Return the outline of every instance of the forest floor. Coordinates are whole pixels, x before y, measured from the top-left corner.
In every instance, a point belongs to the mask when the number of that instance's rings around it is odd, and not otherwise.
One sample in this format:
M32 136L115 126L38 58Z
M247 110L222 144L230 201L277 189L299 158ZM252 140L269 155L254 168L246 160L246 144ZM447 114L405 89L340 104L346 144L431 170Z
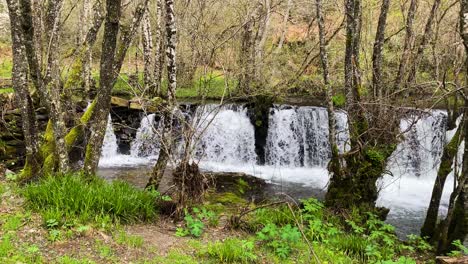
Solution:
M328 213L320 202L312 198L304 202L304 209L294 209L283 203L273 202L262 205L254 205L232 192L209 194L204 203L185 211L184 220L174 223L172 219L163 215L164 207L162 203L157 217L125 224L111 220L113 212L99 209L101 215L91 215L93 204L89 208L79 199L88 199L82 193L91 190L99 200L110 194L103 189L111 188L110 193L120 197L124 188L128 195L137 197L145 192L130 186L97 181L95 187L79 187L89 183L69 176L62 178L56 176L31 187L21 187L9 180L0 180L0 263L7 263L163 263L282 263L376 263L385 264L398 263L403 264L434 263L434 256L430 246L415 235L404 243L395 236L393 227L372 217L362 225L356 223L360 216L346 220L349 226L343 225L338 218ZM104 205L113 203L112 208L122 206L128 210L139 209L133 212L140 215L144 214L137 200L149 201L142 196L138 198L122 199L104 201ZM233 228L232 216L245 216L237 228ZM50 210L33 208L32 204L44 206L45 199L49 201ZM69 215L65 219L55 214L54 208L59 209L62 216ZM69 219L73 210L80 213ZM106 196L100 196L101 189ZM115 201L128 201L121 204ZM249 187L244 184L241 189Z
M194 239L186 237L180 237L175 235L177 227L169 218L159 218L155 223L145 223L126 225L113 225L105 227L97 227L93 225L84 225L75 227L56 233L49 231L40 214L25 209L24 200L18 193L15 186L4 181L0 181L0 185L2 190L0 208L0 258L10 259L7 263L155 263L199 263L192 259L201 245L209 242L239 235L239 232L228 230L220 226L205 229L204 235L199 239Z

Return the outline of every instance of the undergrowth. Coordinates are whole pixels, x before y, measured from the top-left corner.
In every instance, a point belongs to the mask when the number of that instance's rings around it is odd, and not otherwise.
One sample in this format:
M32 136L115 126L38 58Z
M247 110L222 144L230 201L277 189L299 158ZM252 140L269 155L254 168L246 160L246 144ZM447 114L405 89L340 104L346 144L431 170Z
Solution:
M70 175L60 176L51 176L44 179L37 183L31 184L22 189L22 193L26 200L28 207L41 213L44 219L45 223L52 223L56 222L56 225L67 225L71 221L87 222L96 221L104 225L109 222L128 223L150 220L154 220L157 215L156 201L159 195L157 192L151 192L140 190L124 182L116 181L109 183L96 177L91 179L78 175Z

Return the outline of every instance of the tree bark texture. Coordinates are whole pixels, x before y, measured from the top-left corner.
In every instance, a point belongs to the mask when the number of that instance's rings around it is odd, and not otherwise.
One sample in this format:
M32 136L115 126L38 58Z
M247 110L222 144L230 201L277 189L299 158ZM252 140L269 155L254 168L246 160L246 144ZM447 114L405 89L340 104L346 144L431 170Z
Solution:
M413 27L414 19L416 12L417 8L418 0L411 0L409 9L407 15L405 28L406 28L403 50L399 65L397 74L394 85L393 92L398 91L401 87L402 83L405 78L406 69L409 58L411 52L414 35Z
M380 14L377 29L374 45L373 52L373 60L372 58L373 66L373 86L374 98L378 98L383 99L382 82L382 66L383 56L382 54L385 37L385 32L388 12L390 4L390 0L383 0L382 2Z
M21 20L23 15L21 11L19 0L8 0L7 2L10 18L12 43L13 63L13 68L12 72L13 76L13 87L15 91L17 100L20 106L20 111L22 119L22 127L26 150L26 162L28 170L24 170L21 176L21 180L28 181L35 176L40 176L42 160L39 151L39 144L37 135L37 125L34 107L29 90L28 69L26 50L24 44L24 35L22 32L22 24Z

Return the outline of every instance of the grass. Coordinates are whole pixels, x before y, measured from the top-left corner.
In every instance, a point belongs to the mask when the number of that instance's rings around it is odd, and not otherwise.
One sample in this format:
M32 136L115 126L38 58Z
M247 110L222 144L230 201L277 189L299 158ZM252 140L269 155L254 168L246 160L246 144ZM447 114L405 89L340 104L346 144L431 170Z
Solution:
M156 217L157 213L155 201L158 194L137 189L124 182L117 181L109 183L97 178L87 179L80 175L66 175L62 176L53 176L45 178L38 183L26 186L21 192L26 199L28 207L41 213L46 223L53 223L53 220L57 221L59 226L75 219L81 222L89 222L98 219L105 219L115 222L129 223L141 221L152 220Z
M214 243L210 243L207 248L207 255L211 258L216 260L220 263L252 263L256 261L258 257L254 252L254 242L252 241L241 240L237 238L229 238L222 242L219 241Z
M12 59L7 57L7 58L0 59L0 78L2 78L7 79L12 77Z
M137 248L141 248L143 245L144 241L142 237L141 236L131 235L128 234L124 231L119 231L116 237L116 241L118 244L125 245L129 247Z
M176 97L180 98L193 99L204 97L210 99L219 99L224 96L227 97L235 91L236 81L230 80L228 82L228 88L226 91L226 81L224 75L220 72L214 72L205 76L201 75L196 77L191 86L185 87L178 87L176 93ZM127 98L131 98L139 95L141 87L143 87L143 73L139 73L136 88L135 85L135 80L131 81L130 75L125 73L121 73L114 86L113 91L113 95ZM163 79L162 86L162 92L166 94L167 86L167 81ZM96 72L93 77L98 84L100 78Z

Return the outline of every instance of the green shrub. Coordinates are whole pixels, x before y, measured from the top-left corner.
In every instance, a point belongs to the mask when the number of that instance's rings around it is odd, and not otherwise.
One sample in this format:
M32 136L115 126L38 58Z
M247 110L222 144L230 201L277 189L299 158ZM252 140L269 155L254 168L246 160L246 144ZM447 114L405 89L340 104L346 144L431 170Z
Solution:
M155 201L156 202L158 195L156 192L150 192L137 189L124 182L117 181L110 183L98 178L87 179L79 175L67 175L63 176L51 176L44 179L37 183L26 186L22 191L29 207L42 213L45 219L46 223L56 221L62 225L74 219L78 219L83 222L87 222L100 218L104 218L108 217L116 222L135 222L153 219L157 214Z
M207 253L210 257L215 259L222 263L251 263L256 261L257 257L254 252L254 242L250 241L242 240L235 238L229 238L222 242L209 243L207 250Z
M460 240L457 240L452 243L452 245L457 249L452 251L447 255L455 257L459 257L464 255L468 255L468 248L463 245Z
M291 253L294 245L296 245L301 239L301 235L297 227L293 227L289 224L285 226L280 228L274 224L267 224L261 231L257 233L257 238L265 243L265 245L273 250L276 255L282 258L286 259Z
M185 228L177 228L176 235L182 237L190 235L197 238L201 236L205 227L205 223L203 222L208 222L209 225L214 226L218 225L218 217L214 212L210 211L203 207L201 209L194 207L192 210L193 214L191 214L185 209L185 215L184 219L185 223Z

